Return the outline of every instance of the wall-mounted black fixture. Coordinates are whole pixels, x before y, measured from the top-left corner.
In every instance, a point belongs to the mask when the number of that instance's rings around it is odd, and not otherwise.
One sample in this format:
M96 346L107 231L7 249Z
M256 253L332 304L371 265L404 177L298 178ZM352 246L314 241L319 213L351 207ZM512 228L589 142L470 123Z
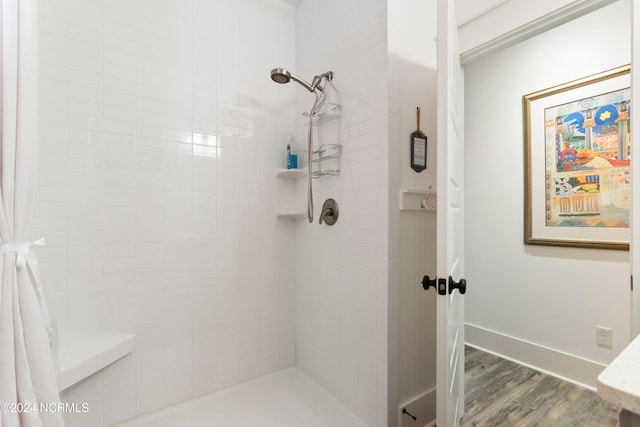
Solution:
M417 130L411 134L411 167L415 172L420 172L426 169L427 165L427 137L420 129L420 107L417 107Z

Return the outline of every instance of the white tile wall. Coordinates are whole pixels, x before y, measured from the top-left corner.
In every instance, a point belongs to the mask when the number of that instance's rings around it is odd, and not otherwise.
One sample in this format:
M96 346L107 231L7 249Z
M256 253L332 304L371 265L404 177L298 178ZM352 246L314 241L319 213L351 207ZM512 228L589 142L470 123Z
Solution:
M304 1L298 8L298 29L297 74L307 79L331 69L335 74L334 83L340 91L343 108L341 127L343 149L342 172L339 177L324 177L314 181L316 216L314 225L302 220L297 222L296 337L298 365L346 404L372 426L387 426L387 352L388 340L387 317L389 204L388 200L389 174L388 113L386 19L386 1L364 1L342 2ZM324 200L331 197L339 203L340 218L333 228L318 224L318 212ZM298 98L298 112L307 111L313 100L311 95L300 90ZM298 141L306 141L305 126L300 126Z
M274 175L274 169L282 166L286 143L295 123L295 93L271 82L268 71L278 65L295 63L295 7L279 0L214 1L210 0L49 0L41 3L41 135L38 192L32 234L47 238L47 246L38 250L52 311L57 321L60 346L121 332L136 333L136 352L65 392L64 400L90 403L90 413L68 415L68 426L102 426L269 372L295 363L294 331L295 223L274 217L282 184Z

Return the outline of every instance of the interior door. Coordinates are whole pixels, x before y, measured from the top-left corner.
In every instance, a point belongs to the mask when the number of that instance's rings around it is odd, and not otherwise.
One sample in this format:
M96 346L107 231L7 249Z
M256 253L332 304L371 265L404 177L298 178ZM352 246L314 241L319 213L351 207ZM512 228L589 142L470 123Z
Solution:
M438 160L437 185L437 274L438 278L437 317L437 426L457 427L464 412L464 295L466 284L464 279L463 184L463 74L458 51L457 30L453 0L438 0L438 38L437 143Z
M638 257L640 250L640 165L636 156L631 163L632 183L632 211L630 252L632 278L635 277L635 286L632 282L632 311L631 340L640 334L640 261ZM631 98L633 103L640 99L640 5L636 2L632 2L632 14L631 37L632 43L631 66ZM634 108L631 108L631 129L637 129L640 123L640 109L634 104ZM631 144L632 150L636 150L640 145L640 132L632 130L631 135L632 140Z

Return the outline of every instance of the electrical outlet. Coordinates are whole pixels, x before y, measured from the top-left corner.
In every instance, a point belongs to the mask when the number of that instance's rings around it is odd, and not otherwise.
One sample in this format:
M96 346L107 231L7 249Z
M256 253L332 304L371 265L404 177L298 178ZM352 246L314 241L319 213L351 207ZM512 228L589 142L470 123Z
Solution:
M596 326L596 343L598 346L613 349L613 330L610 328L600 326Z

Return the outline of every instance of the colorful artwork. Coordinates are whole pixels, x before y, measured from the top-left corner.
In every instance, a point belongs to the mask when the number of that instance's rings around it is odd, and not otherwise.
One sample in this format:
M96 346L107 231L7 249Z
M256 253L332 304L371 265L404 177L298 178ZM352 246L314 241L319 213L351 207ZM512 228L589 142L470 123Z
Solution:
M631 187L630 183L631 147L630 131L631 93L630 65L620 67L534 92L523 96L524 153L525 157L525 244L615 249L628 250L630 237Z
M628 88L571 102L545 109L546 193L546 226L553 227L629 227L630 215L630 128L629 123L630 89Z

